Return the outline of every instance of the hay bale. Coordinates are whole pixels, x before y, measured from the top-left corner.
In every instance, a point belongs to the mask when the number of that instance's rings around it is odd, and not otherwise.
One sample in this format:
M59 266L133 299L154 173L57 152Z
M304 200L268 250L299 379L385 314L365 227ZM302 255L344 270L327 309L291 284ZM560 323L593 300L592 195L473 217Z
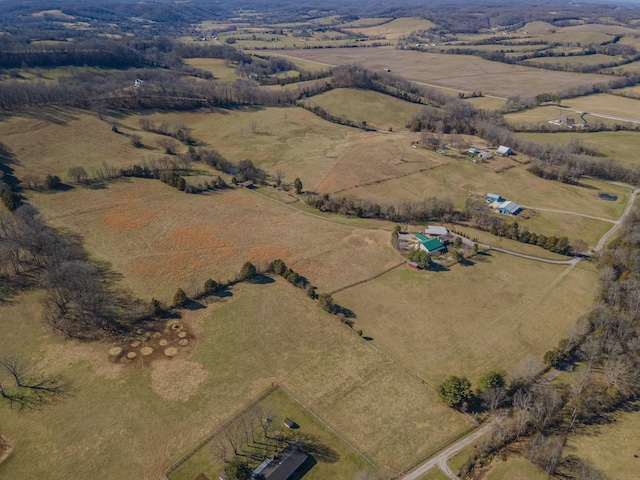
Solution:
M153 353L153 348L148 346L146 346L141 348L140 352L143 356L147 356Z
M161 337L161 334L158 332L154 332L151 336L151 338L157 338Z
M115 357L119 356L122 352L124 350L120 347L114 347L109 350L109 355Z
M158 343L161 347L167 346L169 342L165 339L161 339Z
M164 350L164 355L170 358L175 357L178 353L178 352L177 348L173 347L169 347Z
M129 359L134 359L137 355L137 353L135 352L128 352L126 356Z
M187 336L187 332L183 331L181 331L178 333L178 337L181 338L185 338Z
M183 346L185 346L189 344L189 340L184 338L178 341L178 345Z
M139 346L140 346L141 342L136 340L137 341L132 341L130 344L131 347L135 348Z

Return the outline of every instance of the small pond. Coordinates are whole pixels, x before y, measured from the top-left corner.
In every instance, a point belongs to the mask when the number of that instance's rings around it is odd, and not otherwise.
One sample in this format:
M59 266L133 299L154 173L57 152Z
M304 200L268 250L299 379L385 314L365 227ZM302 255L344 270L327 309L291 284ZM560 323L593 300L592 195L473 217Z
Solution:
M609 201L617 201L618 197L617 196L606 193L600 193L599 196L601 199Z

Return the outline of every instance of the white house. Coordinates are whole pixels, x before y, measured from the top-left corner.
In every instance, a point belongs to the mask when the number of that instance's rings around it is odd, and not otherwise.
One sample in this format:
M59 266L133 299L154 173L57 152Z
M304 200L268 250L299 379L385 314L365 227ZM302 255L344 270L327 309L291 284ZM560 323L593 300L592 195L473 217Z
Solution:
M511 155L513 155L514 152L508 147L503 145L500 145L498 149L496 150L496 154L505 157Z

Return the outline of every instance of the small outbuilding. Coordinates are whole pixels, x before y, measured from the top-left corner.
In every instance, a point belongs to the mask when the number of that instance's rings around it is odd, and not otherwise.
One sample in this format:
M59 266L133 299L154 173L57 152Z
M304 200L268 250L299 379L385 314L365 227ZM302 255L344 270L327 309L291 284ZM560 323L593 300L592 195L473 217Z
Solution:
M514 154L514 153L509 147L502 145L501 144L497 150L496 149L496 154L505 157L509 156Z
M468 151L472 156L479 154L479 150L475 148L469 148Z
M478 154L478 157L483 160L488 160L492 158L492 154L489 152L482 152Z
M297 427L297 425L294 421L289 418L285 418L284 421L284 425L288 428L292 429Z
M485 198L488 203L499 202L503 202L504 200L501 196L501 195L493 193L488 193Z

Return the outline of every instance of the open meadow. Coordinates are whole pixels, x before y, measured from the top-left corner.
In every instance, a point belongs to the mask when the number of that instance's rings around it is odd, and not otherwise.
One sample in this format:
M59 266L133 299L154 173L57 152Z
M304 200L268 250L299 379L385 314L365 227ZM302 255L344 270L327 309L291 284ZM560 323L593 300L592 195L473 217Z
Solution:
M155 180L132 179L109 184L107 188L95 190L80 188L57 194L35 194L29 199L51 225L82 236L88 251L94 259L110 263L114 270L123 275L122 284L142 298L155 297L168 303L179 286L187 291L198 290L209 277L219 281L233 279L245 261L263 264L280 257L322 291L336 289L376 274L403 260L390 247L390 232L383 230L358 228L331 222L276 202L257 193L241 189L190 195Z
M604 161L608 159L614 159L624 165L631 168L637 167L640 163L640 159L637 155L637 147L640 140L640 132L624 131L604 131L600 132L586 132L578 134L570 132L542 133L517 133L517 136L523 138L537 142L564 145L575 139L579 140L584 146L593 151L597 152L601 156L593 157L597 160L600 159Z
M613 117L613 119L630 120L640 123L640 100L625 98L620 96L607 94L596 94L587 96L563 100L563 105L573 109L606 115Z
M428 20L417 18L406 17L394 19L388 22L370 26L360 26L359 21L353 22L351 27L343 26L346 30L349 30L354 33L363 34L369 36L381 37L386 40L391 41L397 41L402 36L417 30L428 30L435 27L434 23Z
M469 426L463 417L441 404L436 394L408 375L312 302L303 292L280 280L265 285L237 284L227 295L200 309L182 312L181 324L197 339L172 359L158 359L151 362L111 363L107 353L112 343L82 343L51 336L42 325L37 293L16 297L12 303L0 306L0 349L24 354L50 373L62 374L72 382L73 394L44 409L18 413L4 404L0 410L3 434L16 441L16 451L2 466L3 478L67 480L102 479L157 479L162 472L274 383L281 383L324 421L351 442L378 465L396 473ZM344 453L343 461L352 468L359 468L356 455Z
M586 85L608 81L609 77L602 75L552 71L545 71L542 76L539 69L488 61L475 56L461 55L448 55L405 50L397 50L393 48L375 48L333 49L307 49L287 51L286 55L333 65L356 63L370 69L380 71L386 68L410 80L425 83L445 86L467 92L479 91L505 98L518 94L534 95L540 93L557 91L559 85L569 86Z
M398 201L407 200L419 200L434 196L451 198L458 208L464 208L466 200L470 196L484 197L488 192L498 193L504 198L529 207L560 210L616 220L624 210L630 189L584 178L579 185L570 185L542 179L526 171L526 167L513 162L514 167L498 172L489 167L499 159L490 160L486 163L474 163L467 157L417 173L400 178L341 191L340 196L350 196L383 202L393 199ZM608 193L619 196L616 202L602 200L598 197L598 193Z
M570 437L565 448L565 455L573 455L586 460L610 478L618 480L635 480L640 470L640 445L637 440L640 427L640 414L637 403L630 405L630 411L616 413L611 419L610 423L587 426L577 435Z
M407 131L406 125L410 123L412 117L422 106L401 100L373 91L345 88L338 88L315 96L305 101L311 105L317 105L336 116L342 116L356 122L365 121L369 127L379 130Z
M211 72L213 74L216 81L227 82L232 82L240 78L235 71L235 66L228 65L224 59L204 58L190 58L185 59L185 63L191 66Z
M373 280L344 290L333 295L337 302L346 304L358 314L353 328L362 329L365 335L372 338L372 343L399 361L431 384L436 385L450 375L467 375L472 382L487 371L504 368L511 374L528 355L539 358L566 333L590 307L596 294L597 276L593 270L581 266L568 270L566 265L553 265L494 252L477 254L465 265L455 265L445 272L415 271L403 266Z
M411 148L411 143L419 138L418 134L391 134L387 132L367 132L354 128L328 122L301 107L287 108L273 108L201 111L192 113L156 113L145 117L157 123L166 121L170 124L181 122L192 128L193 136L207 148L216 150L234 162L249 159L272 175L278 170L282 171L286 183L290 183L297 177L302 180L305 191L331 192L359 185L402 176L451 161L432 151ZM122 120L124 124L133 128L138 126L141 116L135 115Z

